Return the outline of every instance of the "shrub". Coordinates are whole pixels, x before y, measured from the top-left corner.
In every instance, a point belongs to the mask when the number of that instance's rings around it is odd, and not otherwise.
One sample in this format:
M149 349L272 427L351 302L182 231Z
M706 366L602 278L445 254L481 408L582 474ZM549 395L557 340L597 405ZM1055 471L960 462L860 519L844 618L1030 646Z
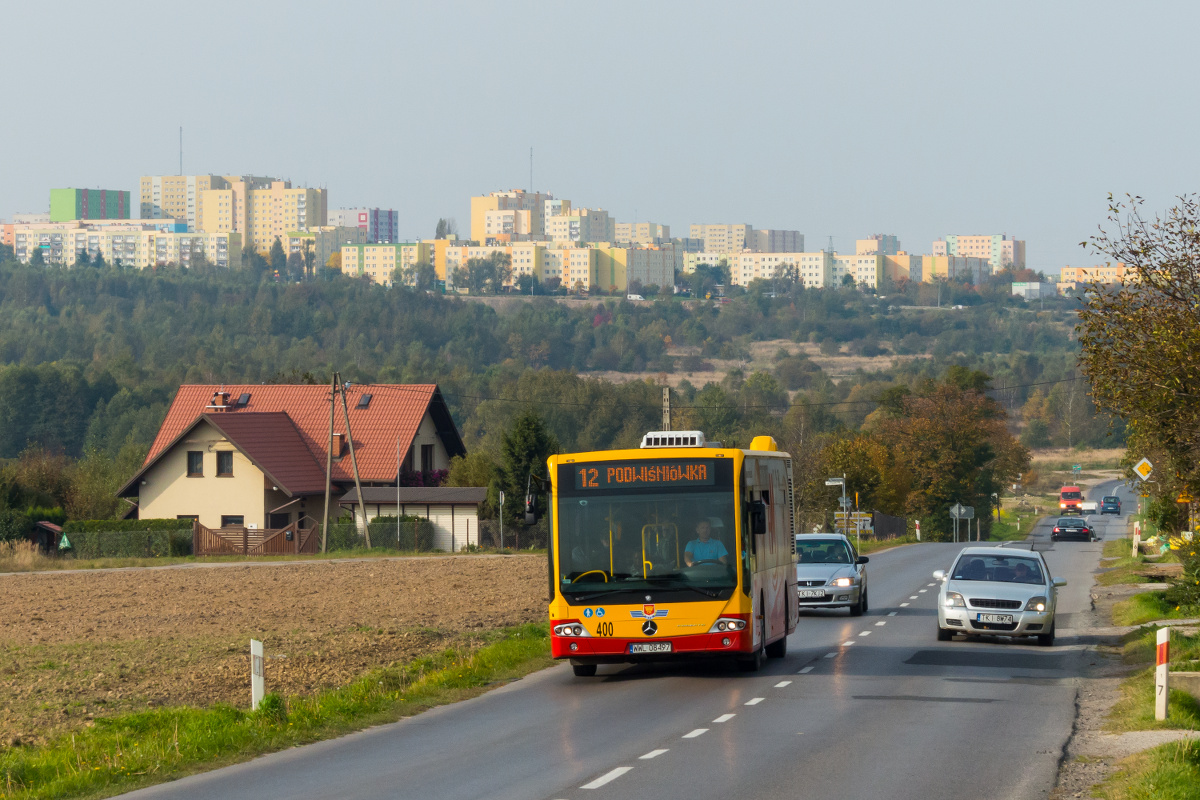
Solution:
M1200 547L1197 542L1171 538L1171 544L1177 557L1183 566L1183 573L1177 578L1172 579L1165 593L1165 599L1172 606L1181 609L1200 609Z
M0 542L9 542L23 540L34 530L34 524L25 513L10 508L0 509Z

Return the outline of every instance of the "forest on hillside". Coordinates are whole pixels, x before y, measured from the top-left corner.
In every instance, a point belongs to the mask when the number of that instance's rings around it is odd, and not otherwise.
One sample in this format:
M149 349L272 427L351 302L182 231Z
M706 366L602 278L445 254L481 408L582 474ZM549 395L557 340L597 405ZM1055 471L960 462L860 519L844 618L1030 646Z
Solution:
M470 299L373 284L326 270L323 280L302 283L276 282L254 274L26 266L0 259L0 459L18 459L32 449L70 463L105 459L119 472L147 448L179 383L325 382L334 369L354 383L436 382L441 385L469 448L499 458L503 434L518 413L535 407L563 451L630 445L661 424L661 386L653 377L617 384L579 375L590 370L685 375L672 397L678 423L735 446L762 432L786 439L788 425L819 434L859 431L889 389L916 390L956 365L989 375L989 394L1007 414L1009 429L1030 447L1120 444L1121 431L1095 412L1082 381L1075 379L1074 300L1052 300L1042 308L1011 297L1006 285L911 285L882 298L850 288L811 290L798 285L755 284L720 303L664 296L650 304L609 297L583 308L535 296L502 313ZM731 370L718 382L694 386L685 376L706 358L747 360L753 343L776 340L817 344L823 354L925 355L833 381L810 357L780 349L769 366L755 371Z

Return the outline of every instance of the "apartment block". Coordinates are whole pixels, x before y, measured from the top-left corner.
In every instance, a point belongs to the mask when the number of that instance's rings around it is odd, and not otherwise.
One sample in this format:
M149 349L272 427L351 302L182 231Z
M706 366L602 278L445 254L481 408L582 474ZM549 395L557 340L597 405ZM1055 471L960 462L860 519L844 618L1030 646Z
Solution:
M236 269L241 267L242 244L240 234L198 234L174 229L183 226L172 221L155 224L140 224L136 219L118 224L103 225L79 221L41 225L14 225L14 251L19 260L29 263L35 249L40 249L45 263L71 265L83 252L93 259L98 252L108 263L114 263L119 259L122 264L142 268L172 265L190 265L197 254L203 254L207 261L219 267Z
M682 273L689 274L694 272L698 264L705 264L711 266L717 266L723 263L731 267L737 260L742 253L695 251L688 251L681 248L682 252Z
M845 276L851 276L857 288L878 290L886 285L884 266L884 256L880 254L852 254L842 255L834 253L833 258L833 271L832 275L835 285L842 285Z
M268 188L277 178L250 176L190 175L160 175L156 176L142 176L140 182L140 215L142 219L153 219L170 218L186 221L189 233L200 229L198 223L201 210L201 192L212 189L230 189L234 183L241 183L250 188ZM242 232L242 229L234 227L229 229Z
M429 262L430 258L429 245L423 242L399 242L395 243L376 243L344 244L341 248L343 274L368 278L371 282L383 285L392 285L396 269L402 270L423 262Z
M791 230L763 229L755 229L751 238L747 244L747 248L761 253L795 253L804 251L804 236L799 231Z
M545 219L545 236L549 241L561 243L570 242L613 242L615 238L615 223L604 209L570 208L563 214L556 214Z
M67 189L50 189L50 203L49 222L62 222L71 220L114 219L130 219L130 191L116 190L65 188Z
M641 223L614 223L614 242L618 244L659 245L670 240L670 229L668 225L649 222Z
M900 251L895 254L883 256L885 278L894 285L904 281L922 282L923 278L923 270L924 256L911 254Z
M939 280L950 280L968 283L977 286L993 273L992 263L986 258L968 256L940 255L934 254L922 256L922 278L924 282L933 282Z
M292 187L290 181L274 181L268 186L258 186L248 181L237 180L224 187L201 191L200 209L197 230L210 233L238 232L242 234L245 241L258 252L266 254L277 237L282 242L291 231L327 226L328 216L328 194L326 189Z
M335 226L331 225L311 228L303 231L291 231L281 242L286 254L297 253L303 254L307 250L312 249L314 256L314 265L318 267L325 266L334 252L340 252L343 246L349 244L354 245L367 243L367 231L359 227Z
M502 235L539 236L544 235L545 205L546 201L555 199L550 194L520 190L509 190L471 198L471 218L470 239L483 244L489 238L495 238ZM493 228L490 237L488 232L489 212L526 211L531 213L524 215L492 215L491 220ZM514 228L510 233L504 229L510 226Z
M688 238L703 240L703 251L713 253L739 253L747 248L747 242L754 242L753 227L748 224L691 224Z
M1011 294L1022 298L1026 300L1041 299L1049 297L1055 297L1058 292L1058 288L1059 284L1043 282L1013 282L1011 288Z
M1023 269L1026 265L1026 241L1013 239L1004 234L999 235L947 235L944 240L937 240L932 244L931 251L933 256L957 256L986 259L990 264L992 273L1008 267L1015 269Z
M876 234L864 239L856 239L856 253L861 255L874 254L889 256L899 254L901 246L898 237L894 235Z
M732 284L745 286L755 280L771 280L788 275L795 275L797 282L808 288L821 288L832 285L835 269L834 255L826 251L814 252L766 253L747 252L733 255L729 263ZM688 254L684 257L686 262L694 254Z
M1060 283L1072 283L1085 284L1097 282L1103 284L1111 284L1122 283L1132 278L1133 273L1127 270L1122 261L1115 264L1096 265L1088 267L1076 267L1064 266L1060 272Z
M376 208L331 209L328 213L327 225L339 227L356 227L365 231L366 243L393 243L399 241L399 219L397 210Z

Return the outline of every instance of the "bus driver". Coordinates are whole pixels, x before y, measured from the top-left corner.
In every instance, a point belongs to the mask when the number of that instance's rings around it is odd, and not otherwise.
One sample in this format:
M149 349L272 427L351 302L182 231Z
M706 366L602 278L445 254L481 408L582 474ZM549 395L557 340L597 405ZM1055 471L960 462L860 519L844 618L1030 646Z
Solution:
M684 556L685 564L690 567L701 561L718 561L723 564L728 564L728 554L724 545L718 540L711 538L712 532L711 523L706 519L702 519L696 526L697 539L693 540L686 545Z

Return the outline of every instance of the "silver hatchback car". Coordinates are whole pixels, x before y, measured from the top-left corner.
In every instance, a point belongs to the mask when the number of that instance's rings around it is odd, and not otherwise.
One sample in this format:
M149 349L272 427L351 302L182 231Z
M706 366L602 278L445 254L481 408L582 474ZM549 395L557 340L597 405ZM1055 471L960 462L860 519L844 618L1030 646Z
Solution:
M800 609L811 608L849 608L851 616L860 616L868 610L868 578L865 566L870 559L858 555L849 539L842 534L801 534L796 536L798 605Z
M957 634L1015 637L1036 636L1039 645L1050 646L1054 644L1057 589L1066 585L1065 579L1052 578L1041 552L1003 547L969 547L961 551L950 571L937 570L932 575L942 583L938 598L937 640L947 641Z

